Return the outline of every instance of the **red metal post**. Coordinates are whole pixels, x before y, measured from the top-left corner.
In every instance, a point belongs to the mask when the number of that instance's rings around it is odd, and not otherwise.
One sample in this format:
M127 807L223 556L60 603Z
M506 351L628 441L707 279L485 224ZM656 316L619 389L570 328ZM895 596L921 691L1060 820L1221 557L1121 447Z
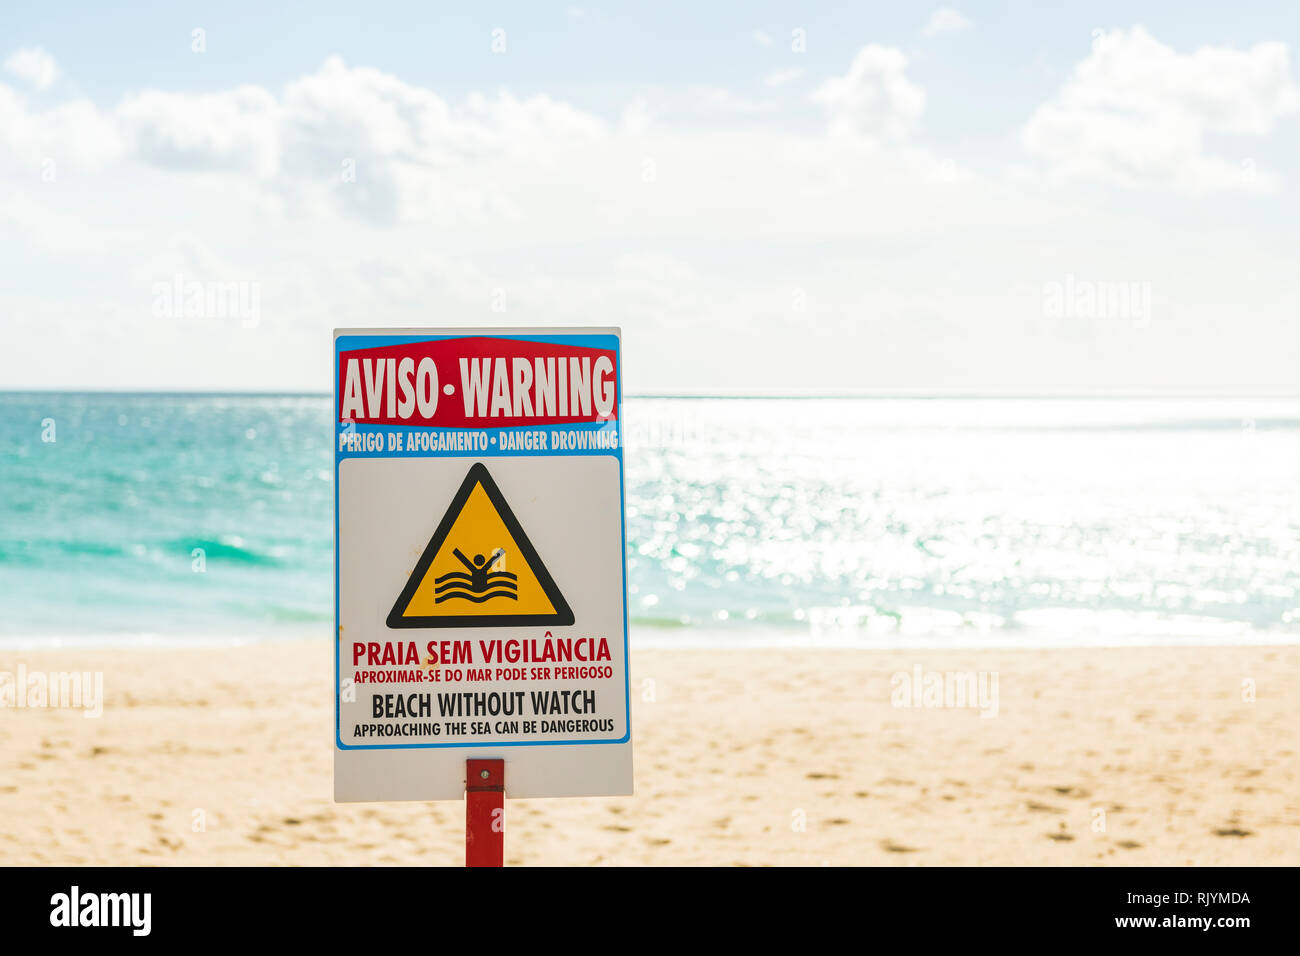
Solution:
M465 866L470 867L503 866L504 857L504 761L500 759L467 759L466 764L466 848Z

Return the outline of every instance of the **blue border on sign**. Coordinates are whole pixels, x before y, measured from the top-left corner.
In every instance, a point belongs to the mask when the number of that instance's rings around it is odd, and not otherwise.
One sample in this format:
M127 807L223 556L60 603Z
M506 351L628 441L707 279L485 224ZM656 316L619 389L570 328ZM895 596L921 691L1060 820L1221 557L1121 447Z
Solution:
M581 739L534 741L484 741L432 744L394 744L348 745L341 740L340 668L339 541L339 471L342 461L351 458L390 458L413 457L455 458L472 457L511 457L511 452L489 451L450 452L438 454L340 453L338 446L338 365L341 352L392 345L466 338L488 338L609 349L616 352L617 427L623 428L623 395L620 338L616 335L576 333L544 334L478 334L460 332L450 335L409 334L353 335L336 336L334 341L330 415L335 459L334 500L335 627L333 637L335 672L334 688L336 748L342 750L434 749L622 744L631 738L630 701L630 667L628 634L626 513L623 450L624 430L615 449L590 449L574 453L579 456L604 455L616 458L619 470L621 550L624 632L625 735L616 739ZM603 423L575 423L540 427L529 426L483 430L497 433L518 431L599 430L607 426ZM352 426L358 431L386 432L397 429L408 431L441 429L413 426ZM571 457L515 452L521 456L546 457Z

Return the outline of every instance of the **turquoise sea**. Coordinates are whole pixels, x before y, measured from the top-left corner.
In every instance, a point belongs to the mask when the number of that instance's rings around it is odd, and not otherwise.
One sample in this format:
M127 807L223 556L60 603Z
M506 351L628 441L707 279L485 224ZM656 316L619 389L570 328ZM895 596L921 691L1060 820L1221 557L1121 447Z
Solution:
M634 643L1097 644L1189 642L1292 642L1300 638L1300 401L639 398L625 405L629 598ZM330 400L326 396L75 393L0 393L0 643L228 641L329 634L332 626L332 474Z

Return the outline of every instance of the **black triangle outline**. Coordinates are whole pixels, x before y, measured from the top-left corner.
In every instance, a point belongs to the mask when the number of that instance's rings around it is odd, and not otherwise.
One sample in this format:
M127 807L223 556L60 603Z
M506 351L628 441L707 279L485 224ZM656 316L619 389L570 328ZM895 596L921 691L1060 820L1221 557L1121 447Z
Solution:
M389 628L496 627L554 625L567 626L574 624L574 615L483 462L476 462L471 467L388 615L386 623ZM555 610L554 614L461 615L406 617L405 612L475 487L481 485Z

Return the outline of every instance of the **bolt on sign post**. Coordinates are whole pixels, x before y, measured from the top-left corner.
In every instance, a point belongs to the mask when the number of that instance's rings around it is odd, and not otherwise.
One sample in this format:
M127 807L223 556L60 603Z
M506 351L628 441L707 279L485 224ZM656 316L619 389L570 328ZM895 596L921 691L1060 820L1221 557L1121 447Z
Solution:
M466 863L501 865L505 798L632 794L632 753L628 680L620 335L617 329L506 330L336 330L334 351L336 647L335 794L336 801L466 800Z

